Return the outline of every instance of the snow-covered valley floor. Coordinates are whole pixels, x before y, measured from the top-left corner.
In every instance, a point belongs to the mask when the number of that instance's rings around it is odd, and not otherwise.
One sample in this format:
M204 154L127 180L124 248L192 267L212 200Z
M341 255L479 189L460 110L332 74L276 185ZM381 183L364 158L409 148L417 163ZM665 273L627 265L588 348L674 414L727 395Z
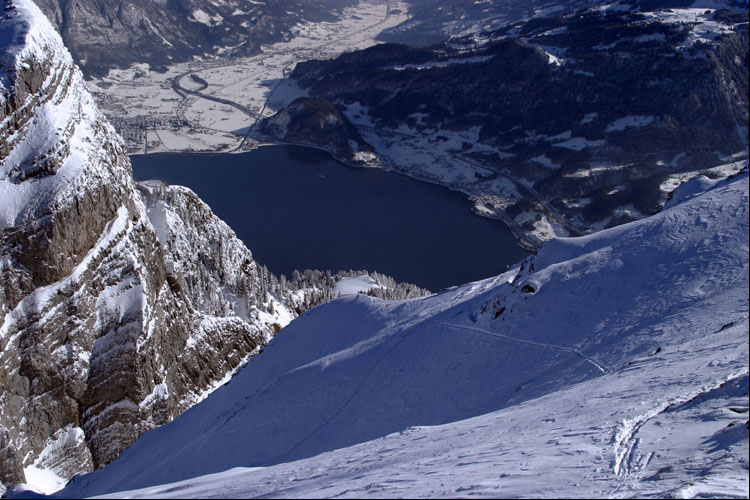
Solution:
M303 94L301 90L283 79L298 61L332 58L345 51L363 49L376 43L375 38L383 29L397 25L407 19L407 5L397 0L363 0L356 6L344 9L338 22L308 23L294 27L290 40L263 46L261 54L251 57L213 58L171 65L164 73L150 70L148 64L140 64L124 70L111 70L106 77L89 80L87 84L99 107L116 126L125 139L131 152L210 151L229 151L254 145L243 140L247 129L254 124L258 116L270 116ZM175 91L173 82L176 78L180 87L202 93L225 103Z
M655 216L581 238L560 238L547 243L538 254L497 277L461 286L421 299L390 303L360 295L347 296L303 314L283 331L224 387L174 421L143 436L107 468L78 478L58 495L160 498L217 497L618 497L748 497L748 177L746 173L716 184Z

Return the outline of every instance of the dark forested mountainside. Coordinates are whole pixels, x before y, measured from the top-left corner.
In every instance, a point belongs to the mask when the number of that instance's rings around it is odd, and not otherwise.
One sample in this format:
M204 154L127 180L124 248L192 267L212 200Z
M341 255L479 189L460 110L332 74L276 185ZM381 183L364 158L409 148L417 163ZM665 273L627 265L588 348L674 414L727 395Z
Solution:
M671 179L748 157L748 12L741 9L649 9L660 2L632 2L592 8L565 15L543 16L495 30L453 38L450 42L425 49L389 43L342 55L335 60L301 62L290 76L313 96L330 100L354 123L382 160L395 162L407 157L403 142L421 140L425 148L445 147L447 153L476 165L475 174L458 179L436 167L400 164L398 169L419 176L428 169L432 181L442 181L476 196L498 196L497 205L523 229L533 231L541 213L571 234L614 225L657 212L666 200ZM513 178L518 194L496 195L498 178Z
M516 0L490 1L462 0L410 0L409 20L399 25L384 31L379 37L381 41L407 44L414 46L427 46L445 42L448 38L463 33L484 31L552 12L565 12L586 6L591 2L584 0Z

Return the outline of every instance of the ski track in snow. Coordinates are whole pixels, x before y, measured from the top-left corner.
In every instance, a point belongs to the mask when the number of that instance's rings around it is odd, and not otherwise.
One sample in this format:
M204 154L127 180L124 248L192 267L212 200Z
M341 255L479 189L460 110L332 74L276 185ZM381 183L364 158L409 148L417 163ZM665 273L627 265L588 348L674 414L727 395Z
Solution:
M446 326L454 328L477 332L489 336L529 345L569 352L585 360L592 364L603 373L608 373L608 371L603 365L592 358L587 356L575 349L568 347L551 344L537 342L521 339L475 327L446 323L442 323Z
M364 387L383 360L389 356L404 340L405 336L401 335L397 340L370 368L362 378L356 388L348 399L325 421L280 457L278 460L282 462L290 455L315 436L319 431L327 426L339 416L344 410L348 408L361 392L362 387Z
M613 438L614 446L614 460L613 469L618 478L623 479L637 475L647 466L655 454L651 452L644 455L636 452L641 440L636 436L641 428L653 418L666 412L671 408L687 403L718 389L726 383L748 375L747 369L738 373L704 386L683 396L670 401L636 417L625 419L621 421Z

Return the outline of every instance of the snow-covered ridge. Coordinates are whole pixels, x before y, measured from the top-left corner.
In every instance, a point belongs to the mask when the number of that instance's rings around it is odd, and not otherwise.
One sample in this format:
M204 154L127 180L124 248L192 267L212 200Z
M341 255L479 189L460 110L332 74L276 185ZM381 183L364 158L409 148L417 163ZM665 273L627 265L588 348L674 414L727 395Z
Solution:
M51 56L59 61L71 64L71 58L67 51L61 50L63 46L59 37L50 27L46 18L31 0L18 0L11 2L6 0L2 17L2 28L0 28L0 40L4 49L0 57L0 89L3 93L3 105L5 101L5 95L13 84L14 74L24 69L26 62L31 59L44 60Z
M99 182L128 183L127 172L122 168L110 168L107 154L123 155L123 144L98 111L84 85L82 76L53 28L35 4L29 0L10 1L2 16L0 37L3 41L0 69L0 145L0 196L3 200L0 210L0 228L24 224L42 211L61 207Z
M357 295L345 297L300 316L226 385L172 423L148 433L107 468L74 481L61 495L158 496L330 497L342 495L388 497L462 496L468 491L491 497L522 496L741 496L747 492L748 258L748 175L745 171L654 216L580 238L559 238L546 243L536 258L529 258L497 277L458 287L421 299L391 303Z

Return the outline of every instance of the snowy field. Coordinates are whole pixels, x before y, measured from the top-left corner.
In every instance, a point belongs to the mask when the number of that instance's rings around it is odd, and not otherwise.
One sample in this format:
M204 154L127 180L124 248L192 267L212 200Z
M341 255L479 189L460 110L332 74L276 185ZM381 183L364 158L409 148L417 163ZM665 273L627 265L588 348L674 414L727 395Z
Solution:
M547 243L536 257L528 258L501 275L410 301L386 302L360 295L344 297L300 316L224 387L171 423L146 434L105 469L80 477L59 495L71 497L111 494L112 498L269 497L317 498L332 497L605 497L748 498L748 174L727 181L707 184L708 192L683 192L670 208L652 217L580 238L560 238Z
M361 275L363 276L345 277L340 279L334 287L333 291L334 295L341 297L355 295L361 292L366 292L374 288L378 288L379 287L373 278L367 275Z
M282 79L301 61L336 57L343 52L362 49L378 43L374 39L382 30L405 21L408 6L403 2L390 0L390 12L383 0L364 0L356 6L344 9L339 22L308 23L294 27L290 41L262 46L262 54L245 58L214 58L172 65L163 73L150 71L147 64L139 64L125 70L111 70L106 77L86 82L100 109L120 128L132 152L195 151L232 151L239 147L248 128L254 124L258 116L270 116L304 93ZM246 112L231 105L187 94L184 98L173 89L174 80L183 88L235 103L245 108ZM208 82L208 86L202 90L198 79Z

